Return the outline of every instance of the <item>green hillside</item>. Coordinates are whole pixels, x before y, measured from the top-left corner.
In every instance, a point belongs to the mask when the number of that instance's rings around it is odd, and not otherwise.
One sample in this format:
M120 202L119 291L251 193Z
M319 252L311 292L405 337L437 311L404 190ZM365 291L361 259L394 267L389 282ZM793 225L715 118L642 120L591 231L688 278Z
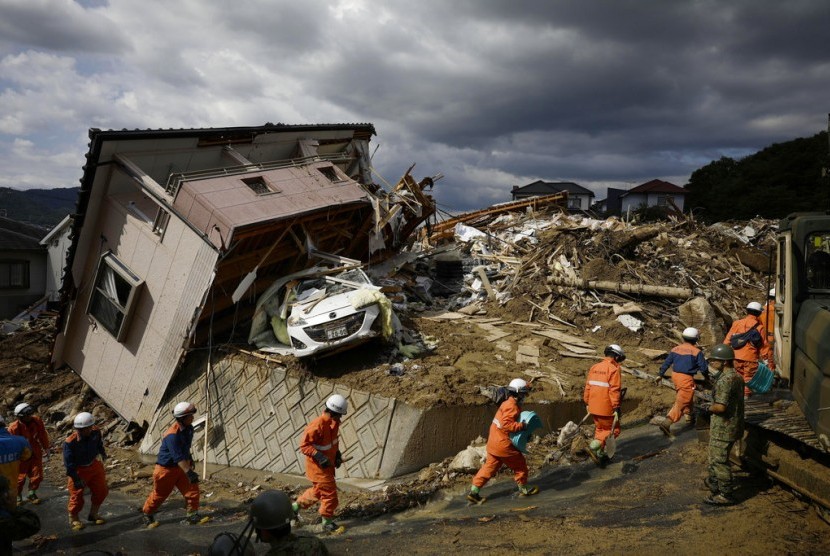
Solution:
M10 219L48 228L55 226L66 216L74 212L79 190L78 186L73 188L17 190L9 188L0 188L0 215Z

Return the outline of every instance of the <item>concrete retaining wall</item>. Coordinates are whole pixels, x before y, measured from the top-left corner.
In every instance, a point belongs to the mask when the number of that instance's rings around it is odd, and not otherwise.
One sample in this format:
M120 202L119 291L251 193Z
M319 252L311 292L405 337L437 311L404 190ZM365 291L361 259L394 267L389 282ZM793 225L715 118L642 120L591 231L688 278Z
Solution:
M253 362L248 358L229 356L213 364L210 397L207 461L215 464L260 469L279 473L304 474L305 457L298 450L299 441L306 424L321 413L326 399L333 393L343 394L349 400L349 413L343 420L340 431L340 447L347 462L338 470L338 477L388 478L415 471L431 463L456 454L478 435L486 436L495 410L493 405L482 406L415 408L395 399L348 388L326 380L291 376L280 366L264 361ZM206 358L192 358L171 384L141 444L142 453L156 454L165 430L173 423L172 408L179 401L192 401L199 410L197 418L204 415L207 402L205 384ZM561 404L529 404L526 408L539 413L548 429L559 427L569 420L581 418L584 409L581 403ZM202 460L204 436L201 432L196 434L193 445L193 454L196 460Z

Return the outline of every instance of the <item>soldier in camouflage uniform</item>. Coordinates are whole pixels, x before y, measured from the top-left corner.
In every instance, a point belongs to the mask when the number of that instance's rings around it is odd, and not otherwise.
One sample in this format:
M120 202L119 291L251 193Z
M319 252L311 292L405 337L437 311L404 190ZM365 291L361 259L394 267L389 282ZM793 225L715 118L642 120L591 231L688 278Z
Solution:
M732 496L735 487L728 458L730 450L736 441L742 438L744 430L744 382L733 366L734 350L726 344L715 345L709 358L710 366L715 382L712 393L713 402L709 409L711 413L710 430L708 477L704 481L712 494L704 500L707 504L718 505L728 505L736 503Z
M315 537L294 535L291 531L291 519L295 515L288 497L283 491L266 491L257 496L250 507L250 520L241 537L230 533L222 533L216 537L208 552L209 556L238 556L254 554L249 540L250 532L246 539L244 533L250 526L257 536L257 540L271 544L267 556L291 555L304 556L327 556L329 552L321 540Z

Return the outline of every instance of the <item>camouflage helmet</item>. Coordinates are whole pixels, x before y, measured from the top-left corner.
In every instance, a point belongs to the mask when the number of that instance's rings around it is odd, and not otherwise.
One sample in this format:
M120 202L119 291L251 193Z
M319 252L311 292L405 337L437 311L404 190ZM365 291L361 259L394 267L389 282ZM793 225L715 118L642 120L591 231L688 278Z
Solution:
M288 497L284 492L275 490L271 490L260 493L254 500L251 505L249 513L255 529L269 530L290 525L290 521L294 514L291 503Z
M255 552L248 539L241 538L238 534L224 532L218 534L214 539L208 550L208 556L254 556Z
M730 361L734 360L734 351L732 347L728 345L724 344L719 344L713 347L712 352L708 359L713 360Z

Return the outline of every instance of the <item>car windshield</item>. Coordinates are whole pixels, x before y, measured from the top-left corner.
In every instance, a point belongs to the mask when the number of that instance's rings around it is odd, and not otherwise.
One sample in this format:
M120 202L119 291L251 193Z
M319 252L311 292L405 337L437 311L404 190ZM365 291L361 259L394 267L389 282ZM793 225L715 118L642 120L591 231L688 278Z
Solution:
M325 296L331 296L346 292L354 289L353 287L328 279L324 276L305 278L297 285L296 290L297 299L302 300L312 296L316 290L325 290ZM369 284L371 283L363 272L359 269L352 269L340 273L335 276L339 279L361 284Z

